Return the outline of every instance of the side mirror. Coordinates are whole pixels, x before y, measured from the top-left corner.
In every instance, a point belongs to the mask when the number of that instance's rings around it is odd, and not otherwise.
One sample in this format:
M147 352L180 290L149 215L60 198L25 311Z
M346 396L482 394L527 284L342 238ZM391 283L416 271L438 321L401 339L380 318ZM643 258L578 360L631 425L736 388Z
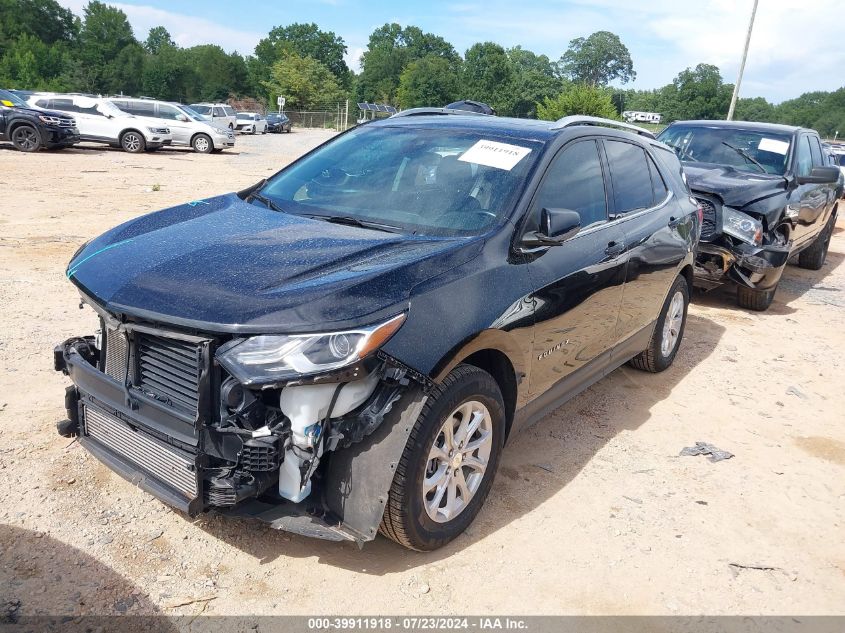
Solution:
M796 179L797 184L825 184L838 182L839 176L839 171L838 167L827 166L823 167L814 167L809 175L805 176L797 176Z
M189 120L189 119L186 115L182 114L181 114L177 117L179 121L184 122L188 122Z
M543 208L541 212L539 230L527 234L523 240L524 246L554 246L559 245L575 236L580 231L581 222L579 213L573 210L557 208Z

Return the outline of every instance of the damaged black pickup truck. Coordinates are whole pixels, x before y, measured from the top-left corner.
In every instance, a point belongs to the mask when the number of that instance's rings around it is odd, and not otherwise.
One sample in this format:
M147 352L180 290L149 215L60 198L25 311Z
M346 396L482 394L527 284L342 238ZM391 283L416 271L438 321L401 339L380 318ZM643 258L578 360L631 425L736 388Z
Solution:
M703 224L694 284L708 290L727 282L736 282L738 305L762 312L770 306L788 259L797 253L799 267L815 270L823 267L836 220L841 189L837 168L829 165L815 130L765 123L711 121L680 121L672 124L660 133L658 139L674 149L683 163L690 187L703 208Z
M700 218L675 154L646 131L616 122L574 116L555 122L527 121L425 108L363 125L338 136L248 190L192 202L134 219L85 244L71 260L66 274L93 312L91 334L67 340L55 349L55 368L72 378L65 399L68 419L59 423L59 433L74 437L107 466L191 517L209 511L264 520L281 529L334 540L369 541L379 532L407 547L429 551L455 538L473 520L489 491L506 438L626 362L645 371L660 372L672 363L683 337Z

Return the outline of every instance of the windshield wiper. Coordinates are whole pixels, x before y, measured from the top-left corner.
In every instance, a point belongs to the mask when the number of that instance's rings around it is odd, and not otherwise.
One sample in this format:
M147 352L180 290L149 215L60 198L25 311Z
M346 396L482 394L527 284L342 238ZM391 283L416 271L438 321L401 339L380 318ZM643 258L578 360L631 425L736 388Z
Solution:
M752 163L760 169L762 173L768 173L764 166L755 159L749 155L746 151L740 148L734 146L725 141L721 141L723 145L724 145L737 152L741 156L748 161Z
M321 220L332 223L362 228L371 229L394 233L403 232L402 228L398 226L382 223L363 220L350 216L310 214L305 217Z
M263 204L270 209L277 212L284 212L284 210L276 203L269 198L257 192L253 192L247 197L251 200L257 200Z

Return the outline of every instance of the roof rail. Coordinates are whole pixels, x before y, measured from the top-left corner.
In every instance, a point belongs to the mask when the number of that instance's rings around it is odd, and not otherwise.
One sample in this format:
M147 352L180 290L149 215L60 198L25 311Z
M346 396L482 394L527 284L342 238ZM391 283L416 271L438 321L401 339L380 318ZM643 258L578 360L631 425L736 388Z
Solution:
M604 118L581 115L574 115L564 117L554 122L550 129L557 130L578 125L592 125L618 128L627 131L633 132L651 139L656 139L655 134L644 128L627 123Z
M489 115L472 111L464 110L450 109L442 107L420 107L403 110L393 115L389 118L424 115L458 115L481 116L491 116Z

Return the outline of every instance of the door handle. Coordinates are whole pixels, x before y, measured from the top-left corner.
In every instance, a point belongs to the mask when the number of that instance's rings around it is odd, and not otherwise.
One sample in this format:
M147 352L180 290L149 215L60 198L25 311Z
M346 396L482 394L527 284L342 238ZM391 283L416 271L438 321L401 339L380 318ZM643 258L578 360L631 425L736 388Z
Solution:
M608 243L605 254L609 256L616 256L622 253L625 249L625 245L623 241L612 241Z

